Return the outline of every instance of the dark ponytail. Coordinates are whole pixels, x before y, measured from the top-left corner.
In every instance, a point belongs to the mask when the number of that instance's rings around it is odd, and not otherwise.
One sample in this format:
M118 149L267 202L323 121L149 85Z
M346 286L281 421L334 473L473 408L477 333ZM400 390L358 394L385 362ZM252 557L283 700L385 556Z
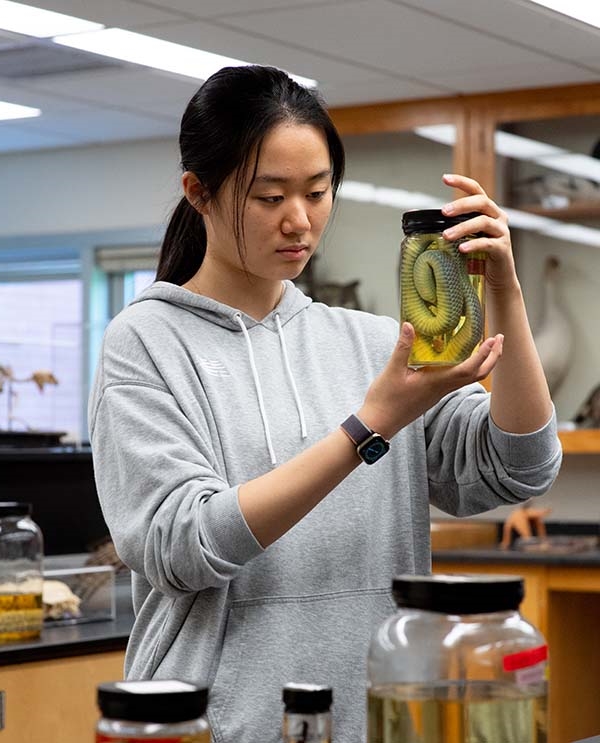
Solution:
M206 250L206 231L202 215L194 209L185 196L180 201L174 211L169 222L161 247L156 277L156 281L166 281L180 286L194 276L203 261Z
M243 214L249 186L246 176L256 171L258 154L264 137L274 127L285 122L314 126L323 132L327 140L332 167L332 190L335 197L343 176L345 161L344 149L341 139L318 94L298 84L282 70L267 66L247 65L223 68L207 79L190 101L182 117L179 139L182 167L196 176L208 200L215 199L224 183L230 176L234 176L233 232L238 242L238 251L243 264L244 243ZM184 197L171 216L161 248L156 279L180 285L188 281L200 268L206 252L207 236L203 218Z

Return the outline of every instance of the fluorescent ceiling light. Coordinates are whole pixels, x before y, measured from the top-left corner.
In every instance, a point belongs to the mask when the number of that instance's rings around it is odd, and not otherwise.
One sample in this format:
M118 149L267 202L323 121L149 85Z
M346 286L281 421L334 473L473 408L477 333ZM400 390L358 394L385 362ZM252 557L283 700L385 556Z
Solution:
M429 126L418 127L414 129L414 132L423 137L437 142L449 145L454 145L456 140L456 127L453 125L431 125Z
M497 130L494 137L495 143L495 151L502 156L511 157L518 159L532 160L542 157L562 154L566 154L566 150L535 140ZM418 135L439 143L450 145L454 145L456 140L456 127L452 125L431 125L413 129Z
M530 1L578 20L596 27L600 27L600 6L597 0L530 0Z
M37 108L1 101L0 102L0 120L6 120L27 118L36 117L41 115L41 110Z
M502 207L503 211L507 214L510 227L546 233L555 225L562 224L556 220L529 212L523 211L516 209L506 207Z
M378 186L370 182L352 181L344 181L339 191L339 196L343 199L357 202L377 204L403 210L415 208L440 208L444 202L438 198L424 193L407 191L402 189ZM580 244L585 244L596 247L600 247L600 230L577 224L566 223L561 221L519 210L505 207L501 207L507 214L511 228L517 228L539 233L555 239L559 239Z
M8 0L0 0L0 29L12 32L39 38L48 38L64 34L79 33L104 28L101 24L93 23L82 19L48 10L37 8Z
M548 168L572 175L595 181L596 183L600 183L600 160L583 154L565 153L566 154L536 159L537 163Z
M372 183L348 180L343 182L338 193L342 199L366 203L373 203L394 208L403 209L434 207L439 207L444 203L440 199L421 193L408 191L396 188L376 186Z
M57 37L53 39L55 43L145 66L163 70L185 76L205 80L213 73L225 66L244 66L248 62L201 50L118 28L110 28L94 32ZM317 81L295 75L291 75L297 82L309 87L316 87Z
M540 230L541 233L555 239L560 239L579 244L585 244L600 248L600 230L577 224L568 224L554 220L554 224L545 229Z
M566 150L546 143L516 135L501 131L495 131L495 151L500 155L522 160L537 160L542 157L567 154Z

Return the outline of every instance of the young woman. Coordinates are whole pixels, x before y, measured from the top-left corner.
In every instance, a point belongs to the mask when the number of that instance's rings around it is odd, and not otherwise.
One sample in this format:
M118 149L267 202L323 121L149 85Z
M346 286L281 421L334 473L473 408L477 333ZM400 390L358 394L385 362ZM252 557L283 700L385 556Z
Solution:
M99 498L119 556L132 570L136 620L126 656L128 678L179 678L210 686L209 718L216 743L275 743L280 738L281 688L289 680L333 686L335 740L358 743L365 735L365 660L372 629L394 610L390 589L393 574L430 572L429 503L455 515L469 515L546 492L557 474L561 457L552 404L532 339L514 266L505 215L473 179L444 175L445 184L466 194L445 207L446 214L482 213L447 232L453 241L476 231L486 235L464 244L463 251L487 251L488 321L493 334L475 355L458 366L430 371L407 368L414 330L389 318L313 303L292 284L317 248L343 174L344 156L341 140L317 96L274 68L251 66L221 69L200 88L183 115L180 138L184 195L166 231L156 282L114 320L107 330L90 405L90 428ZM494 372L491 395L476 382Z

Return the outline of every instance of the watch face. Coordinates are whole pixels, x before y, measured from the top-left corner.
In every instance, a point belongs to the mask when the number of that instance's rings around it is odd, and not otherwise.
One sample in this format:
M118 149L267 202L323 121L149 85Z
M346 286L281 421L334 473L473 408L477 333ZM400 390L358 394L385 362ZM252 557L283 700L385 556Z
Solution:
M372 464L378 460L389 451L389 443L382 437L375 433L360 449L359 453L365 463Z

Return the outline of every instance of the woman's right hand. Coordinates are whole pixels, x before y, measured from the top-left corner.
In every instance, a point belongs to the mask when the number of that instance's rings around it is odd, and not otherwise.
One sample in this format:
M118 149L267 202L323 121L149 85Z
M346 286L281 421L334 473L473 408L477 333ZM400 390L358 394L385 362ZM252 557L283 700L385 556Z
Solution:
M499 335L486 339L475 354L459 365L443 367L424 367L413 369L409 367L408 360L415 337L415 331L410 323L404 322L399 339L385 368L369 387L363 404L357 414L365 424L385 437L389 438L424 413L446 395L468 384L482 380L490 374L502 354L503 336Z

